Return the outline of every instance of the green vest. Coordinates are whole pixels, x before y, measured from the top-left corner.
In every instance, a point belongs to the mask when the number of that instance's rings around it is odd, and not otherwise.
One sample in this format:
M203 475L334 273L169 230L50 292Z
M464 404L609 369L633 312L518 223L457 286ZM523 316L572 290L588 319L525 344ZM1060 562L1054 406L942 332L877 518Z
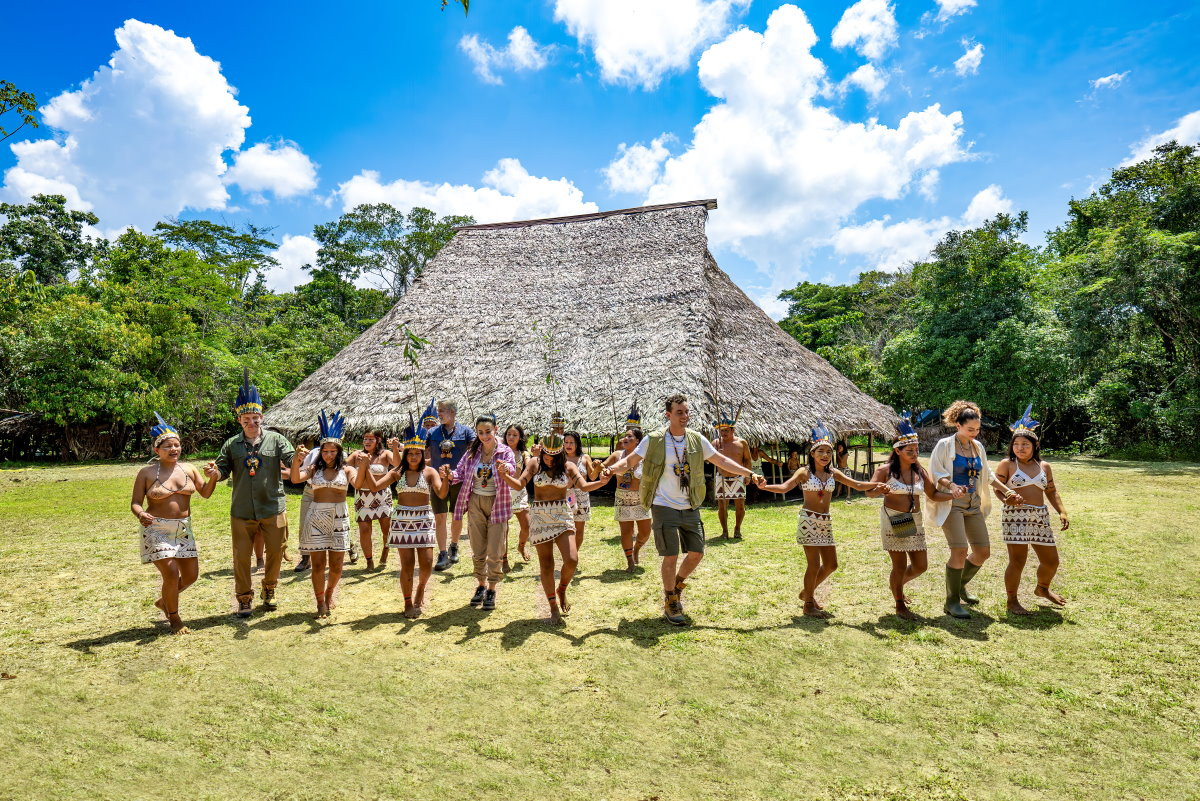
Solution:
M649 441L642 465L642 477L640 487L642 505L647 509L651 507L660 481L665 470L666 458L666 428L648 435ZM704 475L704 460L700 434L687 428L686 433L685 458L690 467L689 501L693 509L699 509L705 499L706 489Z

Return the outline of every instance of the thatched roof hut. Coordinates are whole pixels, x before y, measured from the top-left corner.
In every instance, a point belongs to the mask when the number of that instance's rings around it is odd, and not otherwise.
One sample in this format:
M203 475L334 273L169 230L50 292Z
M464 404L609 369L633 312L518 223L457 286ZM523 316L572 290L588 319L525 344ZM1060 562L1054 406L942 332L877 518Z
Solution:
M392 310L266 412L266 423L293 434L312 433L318 409L342 410L352 435L374 426L394 433L433 396L458 400L460 420L487 410L534 433L543 431L556 404L584 434L608 435L622 426L630 401L638 399L647 429L657 425L663 398L680 391L690 398L694 428L716 421L718 401L730 408L743 403L738 431L750 441L806 440L818 417L837 431L895 435L894 414L781 329L727 277L708 251L704 222L716 201L702 200L558 218L462 227ZM415 375L402 355L401 324L428 340ZM556 386L546 382L546 331L553 335Z

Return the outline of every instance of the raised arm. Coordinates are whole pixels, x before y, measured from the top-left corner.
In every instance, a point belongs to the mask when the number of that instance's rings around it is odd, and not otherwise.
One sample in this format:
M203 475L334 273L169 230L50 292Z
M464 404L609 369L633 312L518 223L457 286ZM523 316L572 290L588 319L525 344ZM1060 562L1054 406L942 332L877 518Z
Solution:
M443 480L442 475L436 470L431 467L425 467L424 472L426 482L437 496L444 499L448 494L450 485L448 481Z
M801 467L795 471L791 477L786 481L780 484L767 484L764 479L756 485L759 489L776 493L784 493L792 489L799 484L807 480L808 476L808 472L807 467Z
M302 444L299 449L295 451L292 460L289 479L292 483L297 484L307 481L312 475L315 464L309 468L304 468L302 464L308 453L308 449Z
M739 462L732 459L719 452L715 452L706 458L706 461L728 472L752 478L754 474L752 470Z
M502 480L513 490L523 490L538 467L538 461L531 458L526 460L525 468L519 476L514 476L506 462L502 462L497 465L497 471Z
M199 470L193 466L189 465L187 469L190 473L194 484L197 488L197 492L202 498L207 499L211 497L219 480L219 475L208 475L205 481L201 482L202 476Z
M847 475L837 468L831 467L830 471L835 480L845 485L864 492L868 492L873 491L879 494L887 494L889 490L888 484L882 481L860 481L852 477Z
M611 475L605 475L595 481L587 481L582 472L573 464L567 463L567 473L571 483L578 489L589 492L605 485L611 479Z

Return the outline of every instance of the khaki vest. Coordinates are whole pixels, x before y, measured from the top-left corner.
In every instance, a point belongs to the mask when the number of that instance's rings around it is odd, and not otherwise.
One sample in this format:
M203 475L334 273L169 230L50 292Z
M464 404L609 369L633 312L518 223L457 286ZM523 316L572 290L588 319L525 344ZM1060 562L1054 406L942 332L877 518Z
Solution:
M643 473L640 486L641 500L643 506L649 509L653 503L658 486L665 470L666 456L666 428L648 435L649 441L642 467ZM686 433L685 458L690 467L689 501L693 509L699 509L705 499L706 489L704 475L704 460L700 434L687 428Z

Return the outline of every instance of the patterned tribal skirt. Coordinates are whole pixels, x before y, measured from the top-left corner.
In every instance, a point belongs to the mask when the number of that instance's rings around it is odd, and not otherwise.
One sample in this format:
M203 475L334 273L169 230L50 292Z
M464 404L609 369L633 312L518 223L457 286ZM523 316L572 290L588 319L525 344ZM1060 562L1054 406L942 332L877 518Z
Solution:
M1023 505L1017 506L1005 505L1002 510L1002 537L1005 544L1027 544L1056 546L1056 538L1050 522L1049 512L1047 506L1035 506Z
M802 509L799 515L796 540L799 545L812 547L834 546L831 517L827 514Z
M528 511L530 507L530 502L528 490L524 488L520 490L510 490L511 506L512 512Z
M715 478L716 485L715 486L715 500L735 500L745 498L747 493L745 481L742 476L731 476L729 477L717 474Z
M576 522L586 522L590 520L591 510L590 493L581 490L572 489L568 491L568 498L573 501L574 511L573 520Z
M314 502L310 504L304 525L301 529L299 537L299 550L301 554L320 552L345 552L349 550L349 516L346 502Z
M404 506L397 504L392 512L390 530L386 545L389 548L401 549L432 548L437 546L434 514L430 505L415 507Z
M140 527L141 541L141 562L145 563L170 558L182 559L199 557L189 517L179 519L155 518L151 526Z
M374 520L389 517L392 506L392 496L390 488L377 492L362 490L358 491L354 503L357 521Z
M882 549L886 551L918 551L927 550L923 521L922 511L918 509L912 512L916 528L915 534L908 536L895 536L890 520L893 515L898 516L907 513L882 507L880 508Z
M552 542L564 533L574 533L575 512L567 499L551 501L532 501L530 509L530 544L535 545Z
M652 515L642 504L639 490L617 488L615 493L614 516L617 522L649 520Z

